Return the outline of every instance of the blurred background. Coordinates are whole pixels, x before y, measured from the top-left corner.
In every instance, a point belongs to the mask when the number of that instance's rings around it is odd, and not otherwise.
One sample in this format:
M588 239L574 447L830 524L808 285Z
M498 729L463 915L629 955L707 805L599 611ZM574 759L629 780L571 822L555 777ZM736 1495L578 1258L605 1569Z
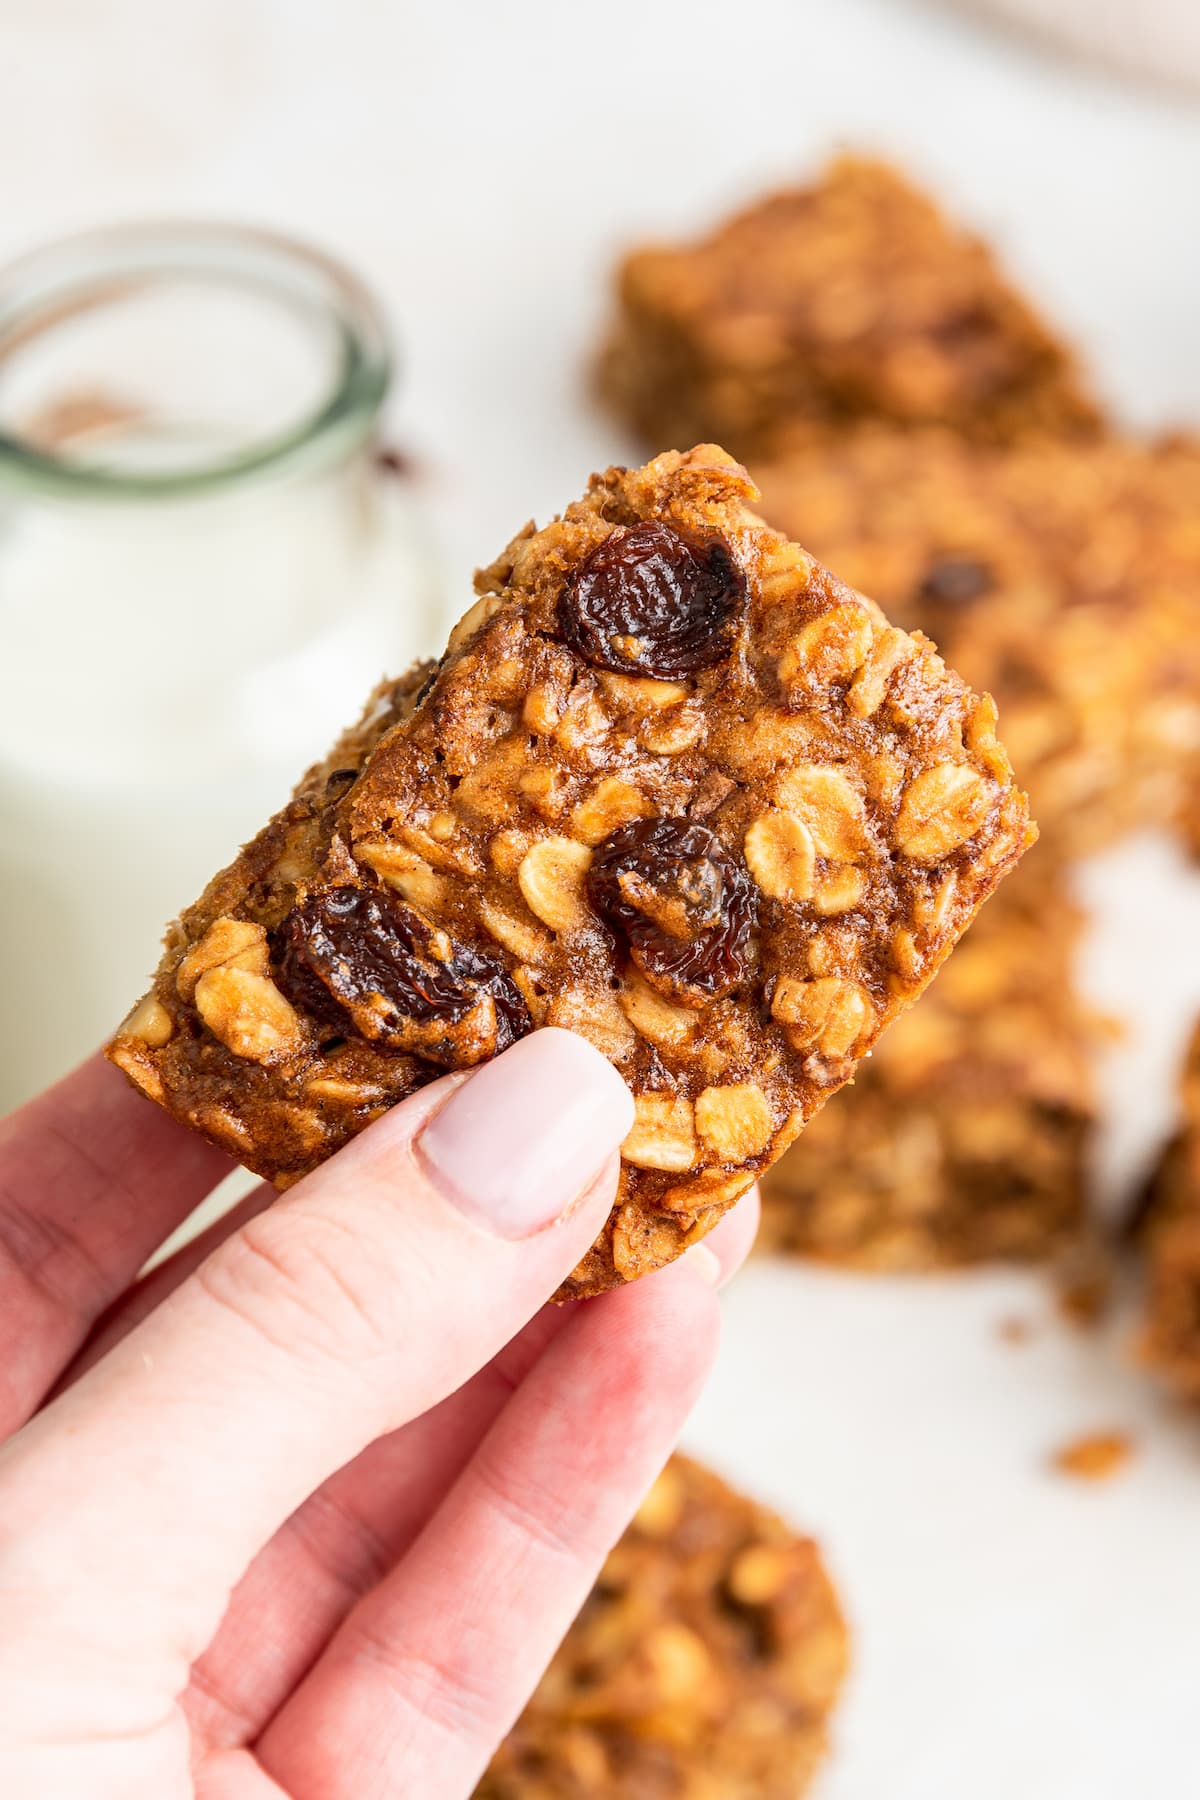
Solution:
M769 187L808 177L843 146L892 158L996 248L1011 276L1078 348L1115 417L1136 429L1200 426L1200 27L1192 0L949 3L855 0L591 6L224 0L167 9L144 0L2 0L0 263L67 234L141 221L231 221L312 242L364 282L374 301L307 267L278 276L300 328L216 312L126 322L117 355L165 392L190 373L192 416L204 416L224 381L248 403L239 431L286 437L339 379L328 341L350 321L367 370L350 431L244 512L219 485L187 524L152 494L114 530L109 500L71 493L67 527L0 457L0 810L5 1030L0 1111L84 1050L142 990L163 922L261 820L383 669L434 649L469 598L471 576L530 515L543 519L578 492L589 472L640 448L590 398L584 371L610 304L613 263L631 241L694 234ZM818 1533L842 1587L856 1637L856 1667L818 1792L829 1800L1065 1799L1188 1790L1200 1652L1199 1463L1195 1431L1129 1361L1126 1326L1071 1333L1038 1277L999 1269L906 1281L760 1262L729 1295L726 1351L688 1441L718 1469ZM1136 1172L1169 1128L1181 1045L1200 999L1195 933L1200 880L1166 839L1150 833L1092 860L1076 879L1093 912L1083 956L1088 997L1133 1021L1105 1064L1099 1184ZM0 354L0 425L92 447L126 431L121 393L87 375L100 348L81 340L74 420L13 385ZM1128 1433L1138 1452L1119 1481L1089 1491L1048 1472L1056 1443L1100 1427ZM136 429L125 472L170 474L172 452ZM384 399L375 302L394 350L394 377ZM0 353L6 300L28 292L29 274L0 282ZM999 1329L1015 1317L1029 1328L1018 1350ZM214 466L239 446L205 445Z

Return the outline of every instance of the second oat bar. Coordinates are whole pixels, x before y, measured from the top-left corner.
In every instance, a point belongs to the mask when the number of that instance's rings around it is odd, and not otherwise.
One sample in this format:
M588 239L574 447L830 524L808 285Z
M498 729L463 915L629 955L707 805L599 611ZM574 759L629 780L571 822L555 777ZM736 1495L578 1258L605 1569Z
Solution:
M1034 836L995 729L995 708L947 669L926 639L905 634L757 516L747 473L715 446L595 476L583 498L540 532L529 525L477 580L479 599L454 632L436 674L385 693L361 725L173 928L152 989L115 1038L109 1054L148 1095L281 1186L302 1177L384 1109L445 1070L471 1067L542 1023L578 1030L612 1060L635 1093L636 1124L624 1146L620 1190L608 1227L563 1291L592 1294L665 1264L705 1234L855 1069L888 1022L920 993L985 898Z

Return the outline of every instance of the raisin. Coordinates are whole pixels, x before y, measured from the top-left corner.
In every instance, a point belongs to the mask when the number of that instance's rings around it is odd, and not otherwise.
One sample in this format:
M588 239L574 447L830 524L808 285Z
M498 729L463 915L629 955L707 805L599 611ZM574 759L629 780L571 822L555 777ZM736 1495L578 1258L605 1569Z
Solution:
M919 598L930 602L956 605L972 601L981 597L994 586L994 575L988 565L974 558L947 556L934 561L926 571L919 589Z
M447 1067L467 1066L499 1053L531 1029L531 1019L520 993L499 962L451 938L391 895L343 885L310 896L289 913L275 935L273 946L280 985L297 1006L341 1035L358 1036L386 1050L410 1053Z
M596 849L587 879L589 901L599 916L628 942L630 959L651 985L692 1006L729 994L746 975L748 938L756 917L756 889L748 874L708 828L677 817L635 821L615 831Z
M558 628L569 645L591 665L623 673L673 679L716 664L730 654L747 603L746 579L723 539L690 540L666 523L652 521L614 530L571 573L559 599Z

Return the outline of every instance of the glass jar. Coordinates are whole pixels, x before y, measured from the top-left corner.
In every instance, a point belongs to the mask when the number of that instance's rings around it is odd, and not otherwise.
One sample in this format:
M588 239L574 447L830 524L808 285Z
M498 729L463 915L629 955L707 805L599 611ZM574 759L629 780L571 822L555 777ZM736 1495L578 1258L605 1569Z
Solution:
M0 981L6 1022L0 1043L0 1113L68 1068L109 1032L145 984L164 926L283 801L295 780L357 714L374 682L434 647L439 611L431 555L407 486L378 445L378 423L392 368L378 308L352 275L322 255L282 238L226 225L163 225L111 229L52 246L0 272Z

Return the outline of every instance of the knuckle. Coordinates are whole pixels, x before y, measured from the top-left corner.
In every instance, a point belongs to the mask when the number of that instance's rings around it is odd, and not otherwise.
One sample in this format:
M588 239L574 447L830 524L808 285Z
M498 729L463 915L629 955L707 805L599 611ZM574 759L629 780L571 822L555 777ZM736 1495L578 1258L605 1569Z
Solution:
M291 1354L340 1361L369 1359L386 1351L394 1342L394 1307L389 1303L394 1289L377 1245L369 1244L329 1215L295 1208L270 1210L248 1221L196 1274L206 1295L259 1336Z

